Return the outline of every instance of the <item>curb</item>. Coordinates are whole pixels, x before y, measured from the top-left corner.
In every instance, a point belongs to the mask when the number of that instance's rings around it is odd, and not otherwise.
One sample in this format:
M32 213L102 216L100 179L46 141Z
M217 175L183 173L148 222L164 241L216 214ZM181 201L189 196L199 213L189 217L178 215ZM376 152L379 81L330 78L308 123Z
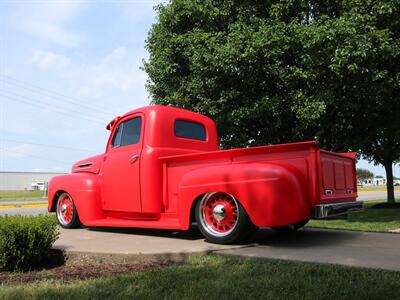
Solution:
M91 261L96 261L100 260L104 262L111 261L109 262L136 263L166 262L182 263L186 262L190 256L205 256L214 253L214 250L206 251L184 252L172 253L142 254L140 253L136 254L108 253L94 252L72 251L64 249L60 247L53 247L53 249L62 251L66 259L67 264L69 259L73 259L79 257L80 260Z

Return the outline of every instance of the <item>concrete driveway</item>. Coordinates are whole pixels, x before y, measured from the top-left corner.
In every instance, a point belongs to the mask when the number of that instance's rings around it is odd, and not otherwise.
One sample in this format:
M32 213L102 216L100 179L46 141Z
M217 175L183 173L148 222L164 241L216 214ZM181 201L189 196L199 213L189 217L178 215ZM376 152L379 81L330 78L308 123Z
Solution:
M156 230L128 229L85 229L61 230L61 237L55 244L55 248L76 252L124 254L159 257L163 258L175 255L181 255L205 253L213 253L223 255L231 255L247 257L256 257L303 261L338 264L363 267L380 268L400 271L400 234L370 233L346 231L313 229L308 228L292 234L279 234L267 229L261 229L248 244L238 245L218 245L205 242L200 233L196 229L189 232L176 232Z

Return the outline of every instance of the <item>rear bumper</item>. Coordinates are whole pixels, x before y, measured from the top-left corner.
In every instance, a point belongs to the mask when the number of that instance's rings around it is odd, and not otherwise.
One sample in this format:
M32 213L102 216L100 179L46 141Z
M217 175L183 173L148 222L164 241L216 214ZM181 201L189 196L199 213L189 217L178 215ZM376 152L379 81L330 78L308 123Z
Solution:
M312 213L312 218L317 219L321 219L329 217L334 216L345 214L352 212L355 212L363 210L363 202L359 201L353 201L351 202L344 202L338 203L322 204L316 205Z

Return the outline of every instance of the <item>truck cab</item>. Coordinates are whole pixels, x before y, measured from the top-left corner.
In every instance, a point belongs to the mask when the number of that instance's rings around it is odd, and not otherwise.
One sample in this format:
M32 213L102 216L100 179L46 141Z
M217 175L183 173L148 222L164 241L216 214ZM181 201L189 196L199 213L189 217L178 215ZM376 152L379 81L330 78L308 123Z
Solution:
M113 119L106 128L111 131L104 154L82 160L74 164L70 174L53 177L49 184L49 201L48 210L56 213L62 227L71 228L81 224L88 226L138 227L187 230L192 221L197 221L200 229L208 240L219 243L231 243L242 239L258 227L277 227L302 224L312 216L321 217L360 209L362 205L356 199L355 163L353 154L338 154L318 149L315 142L311 142L228 150L220 150L216 126L210 118L184 109L162 106L149 106L134 110Z

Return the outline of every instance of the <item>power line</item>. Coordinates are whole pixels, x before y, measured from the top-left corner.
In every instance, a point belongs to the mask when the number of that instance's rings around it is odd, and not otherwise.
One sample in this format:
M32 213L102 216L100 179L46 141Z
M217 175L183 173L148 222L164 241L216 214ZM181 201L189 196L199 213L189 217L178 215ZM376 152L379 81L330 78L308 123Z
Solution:
M63 101L77 105L83 107L84 109L95 110L104 114L108 115L109 111L107 107L101 106L97 104L86 104L86 101L85 101L62 94L58 92L47 89L33 84L6 75L2 75L3 79L6 84L17 86L23 89L31 91L31 92L52 97L53 98L63 98Z
M28 154L24 152L13 149L13 150L10 149L0 148L0 151L3 151L11 153L18 153L22 154L26 156L32 157L34 158L43 160L56 162L66 164L71 164L71 162L69 162L53 159L45 157L38 156L30 154Z
M8 91L1 89L0 88L0 92L2 92L6 94L6 96L10 95L16 97L24 99L27 101L32 103L44 105L46 109L53 109L63 111L63 112L67 110L68 111L79 114L83 114L81 113L83 112L77 109L70 108L66 109L66 108L55 105L52 103L41 100L40 100L25 96L26 95L16 93L12 91ZM93 117L89 115L85 115L86 118L91 118Z
M2 94L0 93L0 96L2 96L6 99L27 104L41 108L44 108L49 110L52 111L70 116L84 120L90 121L95 123L104 125L105 124L95 119L91 119L90 117L86 116L82 116L82 112L77 112L74 114L64 110L60 108L53 107L49 104L44 102L37 101L33 102L31 99L24 96L15 94L15 96L7 94ZM0 89L0 92L4 91Z
M4 141L14 143L30 145L45 147L62 149L69 150L85 152L94 153L99 152L95 150L81 149L74 148L68 147L55 145L51 145L38 143L28 142L20 141L9 139L0 138L0 141Z

